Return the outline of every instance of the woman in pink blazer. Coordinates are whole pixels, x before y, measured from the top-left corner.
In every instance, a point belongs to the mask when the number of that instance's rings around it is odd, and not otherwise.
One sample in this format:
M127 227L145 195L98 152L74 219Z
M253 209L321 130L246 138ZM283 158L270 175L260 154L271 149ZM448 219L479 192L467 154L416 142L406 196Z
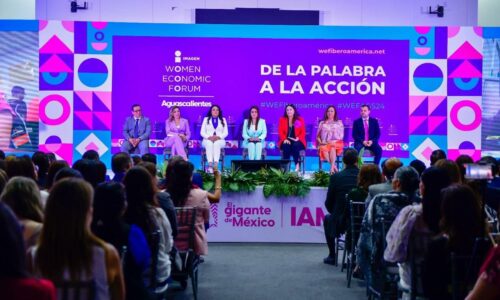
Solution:
M180 110L178 106L172 106L170 110L169 118L165 123L165 129L166 133L165 146L166 148L171 147L171 156L177 155L181 156L187 161L187 154L185 149L190 138L190 131L189 124L187 119L181 118Z
M208 254L208 246L205 228L205 224L208 224L210 213L210 204L207 196L207 192L201 189L193 187L192 178L194 167L192 163L181 160L177 160L169 164L166 174L167 176L167 189L176 207L195 207L197 210L195 229L194 250L197 255L204 255ZM176 240L175 244L178 249L186 249L188 245L180 243ZM216 186L215 189L221 189L221 186Z

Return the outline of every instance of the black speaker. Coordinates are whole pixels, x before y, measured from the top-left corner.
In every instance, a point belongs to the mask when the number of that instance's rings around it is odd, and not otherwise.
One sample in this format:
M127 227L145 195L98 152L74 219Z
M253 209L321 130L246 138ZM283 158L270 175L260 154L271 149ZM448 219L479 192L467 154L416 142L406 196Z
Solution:
M290 160L232 160L231 164L232 170L240 170L244 172L255 172L261 170L262 168L267 169L271 168L280 169L284 171L288 171L290 166Z

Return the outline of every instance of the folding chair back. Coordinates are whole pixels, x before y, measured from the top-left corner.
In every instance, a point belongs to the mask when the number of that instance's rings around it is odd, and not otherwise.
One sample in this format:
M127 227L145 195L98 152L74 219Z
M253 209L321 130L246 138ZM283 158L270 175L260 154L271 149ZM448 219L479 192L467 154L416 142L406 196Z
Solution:
M350 287L352 276L353 270L355 266L355 261L356 245L360 234L362 222L364 216L365 210L365 202L357 202L347 199L349 200L350 218L350 224L349 228L351 241L350 247L346 247L345 251L349 253L347 256L347 270L346 274L347 278L347 287Z
M182 261L181 267L180 269L174 268L171 274L172 280L180 281L182 288L186 288L188 279L190 276L192 285L194 299L197 300L198 278L198 266L200 262L199 257L195 252L195 231L196 219L198 211L195 207L176 207L177 223L178 233L174 241L175 246Z

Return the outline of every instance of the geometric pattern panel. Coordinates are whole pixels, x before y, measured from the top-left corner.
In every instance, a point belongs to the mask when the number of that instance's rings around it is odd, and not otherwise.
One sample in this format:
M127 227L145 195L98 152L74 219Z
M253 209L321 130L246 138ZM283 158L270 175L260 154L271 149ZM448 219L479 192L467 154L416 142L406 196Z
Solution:
M411 155L413 159L417 159L423 161L428 167L430 164L430 156L433 151L439 149L443 149L446 153L447 145L447 140L445 136L420 135L410 135L410 143Z
M112 69L112 56L108 55L82 54L75 54L75 81L74 79L75 86L75 90L80 91L111 91L111 87L112 79L111 81Z
M409 36L410 48L410 58L415 59L447 59L447 27L438 27L418 26L414 28L414 35Z
M98 152L100 157L100 160L107 164L111 159L111 153L110 149L111 141L111 132L108 130L104 131L88 130L74 130L74 143L75 147L74 150L73 157L75 161L81 158L84 153L89 150L94 150Z
M446 135L447 131L447 125L446 121L447 111L447 104L446 97L442 96L410 96L410 118L409 122L410 130L410 134L421 135L427 134L432 135Z
M108 24L107 22L77 22L75 29L75 36L77 37L75 47L75 53L82 54L112 54L112 33L106 31Z
M73 22L69 21L40 21L39 24L40 31L39 36L39 67L40 65L39 76L40 90L73 90L73 71L74 67L73 48L74 41L73 30Z
M481 143L481 122L482 118L481 105L481 97L457 96L450 96L448 99L448 116L447 120L448 124L448 146L452 156L451 159L452 159L461 154L465 154L473 156L475 159L480 157Z
M109 92L74 91L74 111L75 117L73 126L75 130L111 130L111 93Z
M447 72L446 59L410 59L410 95L414 96L421 95L446 95L447 83L445 79Z
M39 107L40 119L39 123L40 129L39 133L40 141L40 150L55 153L58 158L66 160L70 163L72 162L73 142L73 132L72 128L73 120L73 94L69 91L40 91L41 98Z
M453 96L459 96L463 95L474 96L481 96L482 76L482 62L483 57L482 52L483 45L482 32L481 28L467 27L450 27L448 30L448 42L449 46L448 57L448 95Z

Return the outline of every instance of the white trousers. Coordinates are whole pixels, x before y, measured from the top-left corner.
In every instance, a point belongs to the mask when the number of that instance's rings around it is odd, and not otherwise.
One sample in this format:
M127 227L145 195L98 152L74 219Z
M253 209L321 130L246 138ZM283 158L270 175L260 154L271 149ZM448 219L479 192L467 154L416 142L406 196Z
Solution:
M248 159L251 160L261 160L263 144L262 142L253 143L255 142L249 142L247 146L248 150Z
M218 140L214 142L211 141L205 138L202 142L203 147L206 149L206 154L208 163L212 163L214 162L218 163L220 158L221 149L225 147L225 140Z

